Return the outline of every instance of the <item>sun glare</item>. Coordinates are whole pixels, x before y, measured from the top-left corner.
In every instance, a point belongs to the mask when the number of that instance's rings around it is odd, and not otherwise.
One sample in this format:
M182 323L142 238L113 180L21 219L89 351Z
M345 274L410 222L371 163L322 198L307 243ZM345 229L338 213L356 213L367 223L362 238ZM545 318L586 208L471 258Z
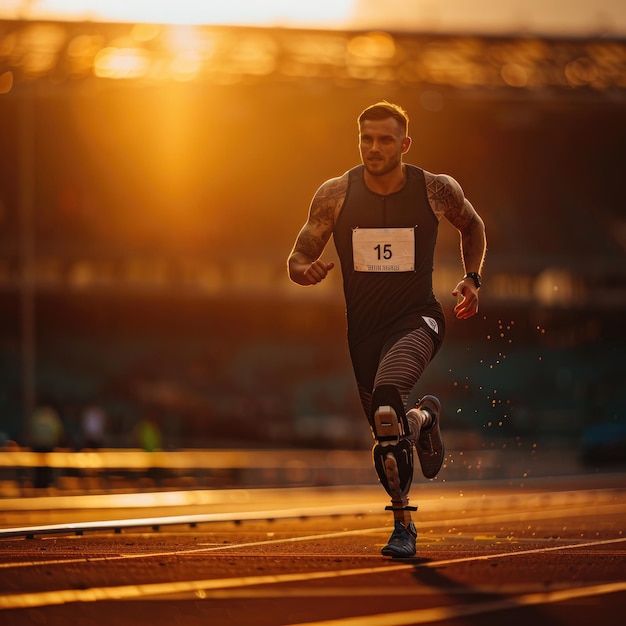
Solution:
M96 56L94 63L94 72L96 76L108 78L136 78L145 75L148 61L143 53L133 48L115 48L110 47L102 49Z
M156 23L167 24L206 24L229 25L288 26L328 27L346 20L352 13L355 0L317 0L313 3L290 0L229 0L222 1L186 0L108 0L104 3L100 0L35 0L29 3L14 2L16 12L22 18L29 18L80 21Z

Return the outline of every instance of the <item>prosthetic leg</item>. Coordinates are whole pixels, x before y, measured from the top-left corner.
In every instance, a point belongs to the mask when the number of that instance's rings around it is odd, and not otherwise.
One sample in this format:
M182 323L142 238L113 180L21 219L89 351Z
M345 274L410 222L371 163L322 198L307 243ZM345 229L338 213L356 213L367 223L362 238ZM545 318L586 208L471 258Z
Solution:
M371 424L374 437L376 441L372 451L374 465L380 481L391 498L391 506L385 508L394 512L394 521L399 521L406 525L411 521L410 511L417 510L417 507L410 507L408 496L413 476L413 445L409 438L409 426L401 396L397 388L391 385L380 385L373 391Z
M413 475L413 445L408 437L410 430L403 403L397 388L391 385L380 385L373 392L371 423L373 434L376 441L372 451L374 465L380 481L391 498L391 506L385 507L394 513L394 530L387 543L381 550L383 555L398 558L405 558L415 556L417 532L410 513L418 509L409 505L408 495Z

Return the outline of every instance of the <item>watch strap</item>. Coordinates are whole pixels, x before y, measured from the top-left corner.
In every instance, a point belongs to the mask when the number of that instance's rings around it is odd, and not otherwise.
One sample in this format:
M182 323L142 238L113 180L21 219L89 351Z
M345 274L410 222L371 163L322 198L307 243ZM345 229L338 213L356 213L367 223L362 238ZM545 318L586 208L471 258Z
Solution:
M481 287L482 282L480 274L476 272L469 272L465 274L464 279L471 279L474 283L477 289Z

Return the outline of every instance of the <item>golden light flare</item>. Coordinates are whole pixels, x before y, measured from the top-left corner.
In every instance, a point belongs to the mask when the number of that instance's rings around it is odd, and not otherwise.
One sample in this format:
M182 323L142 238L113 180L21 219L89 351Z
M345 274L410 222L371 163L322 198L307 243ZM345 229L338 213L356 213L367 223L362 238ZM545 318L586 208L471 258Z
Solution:
M395 43L393 37L387 33L381 32L373 32L355 36L348 44L348 52L355 57L369 61L382 60L387 61L395 56L396 50Z
M123 78L130 79L144 76L147 72L149 60L141 49L133 48L126 48L106 47L99 51L94 60L94 74L99 77L104 78Z
M200 2L196 0L108 0L104 3L100 0L36 0L32 2L9 2L17 16L28 19L45 19L75 21L149 23L158 24L191 24L284 26L306 23L319 27L329 26L350 16L354 8L355 0L317 0L313 2L302 2L291 0L230 0L226 2ZM7 6L4 12L11 12L11 6Z

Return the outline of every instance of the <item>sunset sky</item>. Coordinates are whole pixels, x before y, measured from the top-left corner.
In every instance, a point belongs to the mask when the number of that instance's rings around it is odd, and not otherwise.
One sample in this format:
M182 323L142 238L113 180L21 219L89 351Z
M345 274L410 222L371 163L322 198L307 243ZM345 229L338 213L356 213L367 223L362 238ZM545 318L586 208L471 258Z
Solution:
M493 33L530 33L546 35L578 36L603 35L622 37L626 32L626 6L622 0L480 0L469 3L464 0L386 0L317 0L313 2L295 2L291 0L230 0L226 2L201 2L197 0L60 0L4 0L0 9L0 19L44 19L67 20L215 24L291 27L377 29Z

